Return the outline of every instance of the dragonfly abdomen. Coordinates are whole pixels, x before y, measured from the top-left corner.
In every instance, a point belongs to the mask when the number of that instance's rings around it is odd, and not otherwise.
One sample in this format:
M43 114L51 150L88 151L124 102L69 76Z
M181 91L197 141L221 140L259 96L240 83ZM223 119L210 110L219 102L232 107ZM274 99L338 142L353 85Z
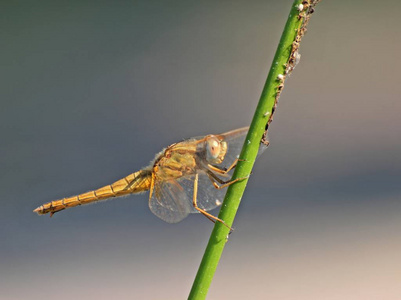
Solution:
M34 211L41 215L49 213L52 215L56 212L72 207L91 203L107 199L113 197L117 197L131 194L144 192L150 189L151 181L151 170L142 170L131 174L117 181L110 185L107 185L96 190L91 191L74 196L61 199L49 202L38 207Z

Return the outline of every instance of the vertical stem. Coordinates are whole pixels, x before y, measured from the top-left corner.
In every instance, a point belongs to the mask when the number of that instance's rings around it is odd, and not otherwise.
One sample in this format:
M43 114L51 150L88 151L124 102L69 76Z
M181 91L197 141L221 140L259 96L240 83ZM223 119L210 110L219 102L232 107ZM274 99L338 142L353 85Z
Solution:
M280 74L286 74L286 68L293 52L293 43L299 34L299 31L303 22L298 9L304 6L298 6L302 3L308 5L312 0L307 1L295 0L292 6L266 81L241 153L239 161L233 175L233 179L246 177L250 175L256 158L262 137L268 122L270 123L276 102L281 91L284 80L278 80ZM229 230L219 222L216 222L195 279L188 299L205 299L216 269L223 250L228 238ZM232 225L248 180L244 179L228 187L227 193L218 217L224 220L230 227Z

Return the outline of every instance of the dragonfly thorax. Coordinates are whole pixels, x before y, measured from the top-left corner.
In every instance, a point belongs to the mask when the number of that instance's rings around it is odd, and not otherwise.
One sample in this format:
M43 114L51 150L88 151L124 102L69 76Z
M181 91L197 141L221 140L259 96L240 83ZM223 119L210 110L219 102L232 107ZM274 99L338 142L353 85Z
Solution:
M164 178L178 178L185 175L194 173L196 166L196 162L194 157L191 153L187 153L180 151L166 151L165 156L162 157L155 163L154 170L157 176Z

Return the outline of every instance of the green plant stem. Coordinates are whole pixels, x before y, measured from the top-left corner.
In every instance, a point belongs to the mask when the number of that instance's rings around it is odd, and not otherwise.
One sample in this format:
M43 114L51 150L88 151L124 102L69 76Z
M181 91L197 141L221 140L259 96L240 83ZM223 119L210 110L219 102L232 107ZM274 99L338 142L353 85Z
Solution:
M291 10L282 35L257 107L248 133L240 156L240 159L233 175L233 179L246 177L250 175L259 149L261 139L275 103L277 88L280 83L277 79L279 74L285 74L285 65L288 61L291 53L292 45L297 33L297 29L301 26L301 22L298 18L299 10L298 12L297 7L303 0L296 0L292 5ZM220 222L216 222L195 279L188 299L205 299L223 250L229 235L229 229L224 226ZM248 179L244 179L228 187L227 193L218 217L226 222L227 225L232 226L237 211L247 183Z

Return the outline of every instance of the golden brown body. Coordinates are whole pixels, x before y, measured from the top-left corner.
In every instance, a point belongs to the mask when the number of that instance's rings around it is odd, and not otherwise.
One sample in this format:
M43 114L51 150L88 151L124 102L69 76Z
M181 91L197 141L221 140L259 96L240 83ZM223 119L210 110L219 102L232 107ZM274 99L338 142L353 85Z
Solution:
M64 209L107 199L112 197L116 197L136 193L144 192L150 189L152 176L151 171L146 169L131 174L117 181L110 185L107 185L96 190L90 191L82 194L53 201L42 205L33 211L41 215L48 213L53 214Z

